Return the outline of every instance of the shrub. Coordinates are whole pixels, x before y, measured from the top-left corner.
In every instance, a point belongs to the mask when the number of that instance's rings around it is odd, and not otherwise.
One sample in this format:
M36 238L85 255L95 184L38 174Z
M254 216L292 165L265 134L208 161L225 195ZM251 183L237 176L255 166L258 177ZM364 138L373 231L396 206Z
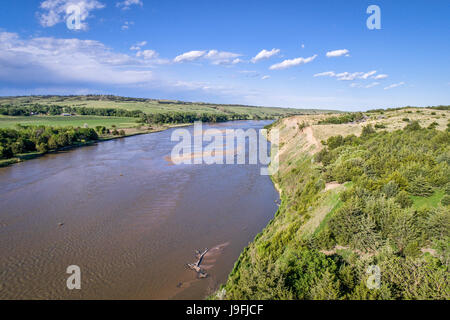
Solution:
M413 131L421 129L421 127L418 121L414 121L412 122L405 127L405 130L408 130ZM408 120L409 122L409 119Z
M413 202L409 195L406 191L402 190L397 195L395 199L395 202L399 204L401 207L402 208L407 208L412 206Z
M436 122L431 123L428 127L428 129L435 129L439 124Z
M369 125L363 127L362 134L360 135L364 136L367 136L371 134L376 133L375 129L369 124Z
M11 147L4 147L0 146L0 157L3 159L8 159L13 157L14 155L13 151L12 151Z
M386 196L388 198L394 197L397 195L398 191L398 185L393 181L389 181L388 183L383 186L383 192Z
M450 195L446 194L446 196L445 194L441 201L442 205L446 206L450 205Z
M326 143L327 147L331 150L336 148L342 145L344 141L343 137L340 135L336 136L333 136L329 138L328 138Z
M37 151L43 153L47 152L48 150L48 148L46 144L44 143L39 143L36 147Z

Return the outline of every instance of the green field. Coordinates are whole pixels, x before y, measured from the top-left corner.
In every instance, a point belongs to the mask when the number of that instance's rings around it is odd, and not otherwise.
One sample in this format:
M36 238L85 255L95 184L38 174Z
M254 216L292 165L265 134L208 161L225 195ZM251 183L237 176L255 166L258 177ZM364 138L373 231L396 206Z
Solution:
M274 118L282 116L298 114L315 114L319 113L330 112L330 110L302 109L288 108L260 107L241 105L212 104L199 102L186 102L171 100L161 100L149 99L129 98L113 96L103 96L99 95L93 96L35 96L13 97L0 97L0 106L4 105L27 106L35 104L79 107L102 108L110 108L130 110L140 110L149 114L155 113L182 112L217 114L229 113L248 114L253 118L254 116L265 117L269 116Z
M88 127L93 128L97 126L103 126L110 128L114 125L118 128L129 128L137 125L136 118L116 117L86 116L13 116L0 116L0 128L14 128L17 124L26 125L41 125L57 127L73 126L74 127L83 127L86 123Z

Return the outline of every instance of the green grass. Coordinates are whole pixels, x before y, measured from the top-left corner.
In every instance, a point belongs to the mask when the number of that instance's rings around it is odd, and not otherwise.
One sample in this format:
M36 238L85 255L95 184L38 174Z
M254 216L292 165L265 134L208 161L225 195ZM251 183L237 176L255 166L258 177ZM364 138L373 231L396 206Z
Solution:
M328 222L337 210L340 209L343 203L340 199L340 192L336 192L331 194L330 199L328 200L332 207L332 209L325 217L317 228L313 234L313 235L317 235L320 231L324 229ZM350 181L345 183L344 186L346 189L350 188L353 184L354 183Z
M334 193L330 200L334 205L332 209L324 218L321 222L320 224L314 232L313 235L317 235L320 231L324 229L330 219L338 209L342 206L343 202L339 199L339 193Z
M91 128L98 126L104 126L110 129L114 124L118 128L129 128L137 125L136 118L116 117L86 116L72 116L68 117L62 116L19 116L15 117L9 116L0 116L0 128L14 128L17 124L28 125L41 125L57 127L73 126L74 127L83 127L86 123Z
M439 204L445 194L444 190L438 190L434 192L434 194L428 197L415 196L411 196L412 200L414 201L413 204L413 208L417 210L417 209L426 208L424 207L432 208L436 208Z

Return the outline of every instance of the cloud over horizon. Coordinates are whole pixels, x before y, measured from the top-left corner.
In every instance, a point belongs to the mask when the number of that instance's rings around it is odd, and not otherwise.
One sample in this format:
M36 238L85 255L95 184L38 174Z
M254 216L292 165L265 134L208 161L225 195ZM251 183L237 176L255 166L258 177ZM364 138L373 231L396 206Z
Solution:
M406 83L404 82L398 82L400 83L395 83L388 86L383 89L386 90L387 90L402 86Z
M373 71L365 72L347 72L335 73L334 71L330 71L318 73L314 74L313 77L333 77L340 81L352 81L356 79L363 79L361 80L373 79L378 80L383 79L388 77L388 75L386 74L374 75L378 72L375 70L371 70Z
M293 59L288 59L276 64L273 65L268 69L273 70L277 70L284 69L303 64L309 63L316 59L317 55L318 54L313 55L313 56L306 58L301 57Z
M175 57L173 60L174 63L190 62L199 60L200 59L205 59L209 61L214 65L227 64L237 64L243 61L237 57L243 56L241 54L233 53L232 52L220 51L214 49L209 51L203 50L195 50L186 52Z
M254 63L259 62L257 61L268 59L274 56L279 54L280 50L280 49L273 48L273 49L269 51L264 49L257 54L256 56L251 59L251 62Z

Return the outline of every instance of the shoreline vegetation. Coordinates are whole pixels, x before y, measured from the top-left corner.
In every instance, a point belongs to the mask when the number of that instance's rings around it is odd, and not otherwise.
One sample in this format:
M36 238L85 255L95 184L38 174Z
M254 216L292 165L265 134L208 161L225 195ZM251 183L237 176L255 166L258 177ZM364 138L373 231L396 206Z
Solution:
M172 125L166 125L142 131L136 131L129 129L125 129L123 135L115 135L101 136L94 140L82 141L74 143L70 145L65 146L54 149L43 151L31 151L33 152L15 154L12 158L0 159L0 168L23 162L27 160L31 160L48 154L56 153L73 149L81 147L93 145L97 143L140 135L147 134L155 133L167 130L172 128L188 126L193 124L174 124ZM134 131L129 133L130 130ZM0 133L1 135L1 128Z
M294 116L281 119L266 127L280 129L280 142L278 151L280 170L270 178L280 195L281 203L274 217L242 252L225 283L209 299L265 300L292 299L384 299L450 299L450 280L448 276L450 260L450 115L448 105L430 108L404 108L370 111L356 114L336 115ZM379 282L374 282L374 268L380 271Z

